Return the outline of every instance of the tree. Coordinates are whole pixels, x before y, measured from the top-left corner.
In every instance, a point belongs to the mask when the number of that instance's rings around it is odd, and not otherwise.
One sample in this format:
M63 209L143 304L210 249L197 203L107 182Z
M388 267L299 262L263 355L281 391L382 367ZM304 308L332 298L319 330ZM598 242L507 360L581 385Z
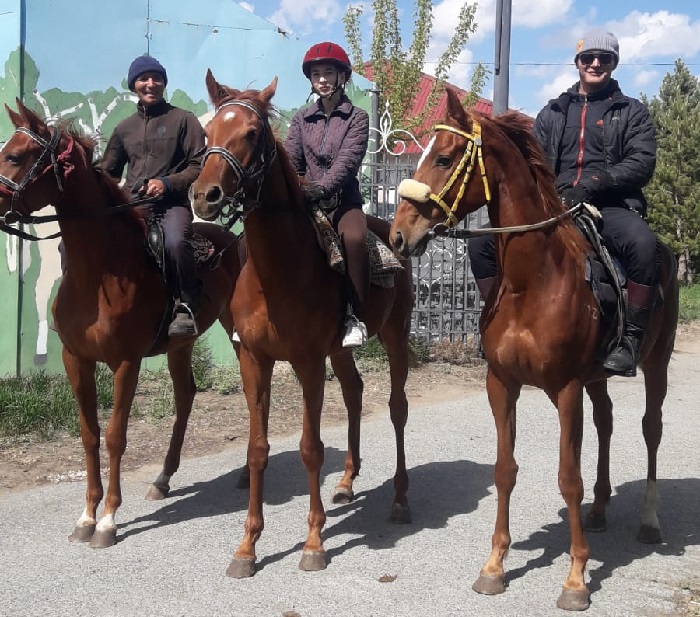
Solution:
M444 90L444 84L450 69L467 43L471 34L475 32L477 26L475 22L476 4L464 3L460 11L454 34L447 48L439 58L435 72L435 80L426 106L418 117L409 118L408 114L413 104L421 79L433 22L433 9L432 0L415 0L413 38L410 48L406 51L402 46L396 0L373 0L374 21L369 61L372 67L373 79L379 88L380 110L388 101L393 116L404 120L407 129L412 129L421 125L426 116L432 112ZM354 70L364 76L366 72L363 57L360 21L363 11L362 7L350 5L343 19ZM465 104L473 103L485 84L486 71L480 63L473 72L471 98Z
M649 203L649 224L673 250L679 261L679 279L690 285L700 262L700 83L679 58L675 63L675 71L664 76L659 93L648 105L656 127L658 148L656 169L653 179L645 189L645 194Z

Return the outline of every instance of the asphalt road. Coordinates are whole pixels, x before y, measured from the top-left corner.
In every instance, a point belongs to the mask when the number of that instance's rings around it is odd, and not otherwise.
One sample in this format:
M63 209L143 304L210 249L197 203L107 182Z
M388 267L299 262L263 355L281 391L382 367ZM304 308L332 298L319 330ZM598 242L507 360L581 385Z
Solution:
M511 506L512 547L507 563L509 587L503 595L486 598L470 589L488 555L496 504L491 468L495 459L495 432L485 393L469 394L448 404L411 409L407 437L413 524L393 527L388 521L394 460L394 440L388 414L377 414L363 423L363 469L356 485L358 499L348 506L332 506L329 498L343 466L345 430L325 428L324 496L329 514L324 537L330 564L324 572L307 573L298 570L308 505L306 477L297 451L298 437L274 441L266 481L266 527L258 544L258 572L252 579L234 580L224 574L242 534L248 494L233 488L246 451L236 445L224 454L185 461L173 481L173 493L166 502L148 503L143 497L157 470L149 468L125 475L117 545L104 551L69 543L67 538L83 508L84 483L60 484L0 497L0 616L189 616L265 617L296 613L302 617L439 616L517 617L563 615L554 605L568 570L569 537L564 504L557 487L558 425L554 408L540 391L524 390L519 407L517 453L520 471ZM685 582L700 576L700 415L698 411L700 380L697 346L684 351L682 340L673 360L659 458L660 516L664 543L657 546L640 545L635 539L645 483L646 455L641 430L643 395L642 378L611 380L611 391L616 405L612 457L613 496L608 512L609 531L588 536L591 548L588 577L593 600L587 616L673 615L675 595ZM596 451L595 435L588 406L583 459L586 504L592 499ZM379 582L387 574L394 582Z

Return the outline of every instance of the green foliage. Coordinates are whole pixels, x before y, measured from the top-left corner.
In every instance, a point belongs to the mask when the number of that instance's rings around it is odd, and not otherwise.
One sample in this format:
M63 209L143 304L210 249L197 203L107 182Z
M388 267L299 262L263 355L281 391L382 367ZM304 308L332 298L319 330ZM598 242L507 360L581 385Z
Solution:
M42 371L36 371L27 376L0 378L0 435L4 436L37 433L45 438L50 438L56 431L66 430L75 435L79 434L79 421L75 399L71 388L65 376L52 374Z
M656 126L658 147L656 171L653 178L644 191L649 203L649 224L672 249L679 259L679 277L687 283L691 283L700 253L700 83L697 77L693 76L681 60L676 60L674 72L666 75L662 83L659 94L649 104L650 113Z
M211 349L202 338L198 338L195 343L192 356L192 368L195 380L196 387L198 391L204 391L210 389L213 385L213 374L214 366L213 355Z
M411 130L422 125L426 117L430 116L444 91L444 84L450 69L476 29L475 17L476 5L465 2L462 6L453 37L437 63L433 87L426 105L420 114L414 117L408 117L422 78L422 72L430 42L430 35L433 23L433 0L414 0L414 23L411 46L406 51L402 45L396 0L373 0L371 5L374 17L369 61L372 67L372 77L380 92L380 110L388 103L393 117L402 119L406 128ZM362 6L350 5L343 18L346 36L355 71L362 75L366 75L360 23L363 12ZM485 83L486 70L479 64L472 80L473 86Z
M679 319L683 322L695 321L700 320L700 284L689 286L681 286L680 291L680 310Z

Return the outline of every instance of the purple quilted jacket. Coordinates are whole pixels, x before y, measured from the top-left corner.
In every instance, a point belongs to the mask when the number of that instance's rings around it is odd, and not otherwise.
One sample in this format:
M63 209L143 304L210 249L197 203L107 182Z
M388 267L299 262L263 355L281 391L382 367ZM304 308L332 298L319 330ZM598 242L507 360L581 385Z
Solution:
M318 101L304 109L299 110L293 117L284 145L298 174L326 188L331 196L341 192L341 206L361 206L363 202L359 188L358 173L367 149L369 132L369 118L365 111L353 105L347 96L343 95L338 104L328 117Z

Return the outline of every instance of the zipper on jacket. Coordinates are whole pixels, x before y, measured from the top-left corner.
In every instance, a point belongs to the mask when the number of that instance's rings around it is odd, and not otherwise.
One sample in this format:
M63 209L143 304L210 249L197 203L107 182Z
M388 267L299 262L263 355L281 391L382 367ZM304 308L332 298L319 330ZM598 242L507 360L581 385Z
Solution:
M325 114L324 110L325 121L324 126L324 131L322 140L319 152L319 156L323 155L328 133L330 118L333 112L329 115L330 114ZM325 176L328 170L326 165L324 163L323 170L323 175Z
M577 185L580 179L582 172L582 168L584 152L585 124L587 112L588 97L586 96L584 100L584 103L581 114L581 122L579 136L579 149L576 166L577 170L576 177L573 183L573 187Z

